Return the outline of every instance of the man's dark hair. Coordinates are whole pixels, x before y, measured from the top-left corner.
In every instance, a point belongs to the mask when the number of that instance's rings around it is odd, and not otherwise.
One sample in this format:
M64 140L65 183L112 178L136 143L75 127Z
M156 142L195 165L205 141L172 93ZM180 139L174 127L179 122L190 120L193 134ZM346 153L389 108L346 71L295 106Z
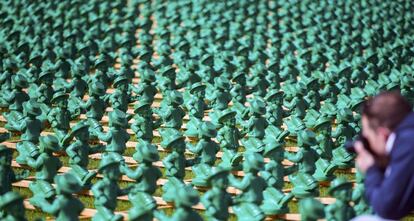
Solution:
M380 126L385 127L391 130L394 130L408 114L412 111L412 107L410 103L401 95L399 91L385 91L373 97L371 97L363 103L361 113L368 118L370 127L374 129L378 128Z

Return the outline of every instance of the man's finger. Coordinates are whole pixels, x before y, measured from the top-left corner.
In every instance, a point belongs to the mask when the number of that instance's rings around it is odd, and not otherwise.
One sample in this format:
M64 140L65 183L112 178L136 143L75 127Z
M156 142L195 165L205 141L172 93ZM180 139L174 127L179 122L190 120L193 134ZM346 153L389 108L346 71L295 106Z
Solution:
M355 150L357 153L358 154L366 154L367 152L364 147L361 141L356 141L354 145L355 146Z

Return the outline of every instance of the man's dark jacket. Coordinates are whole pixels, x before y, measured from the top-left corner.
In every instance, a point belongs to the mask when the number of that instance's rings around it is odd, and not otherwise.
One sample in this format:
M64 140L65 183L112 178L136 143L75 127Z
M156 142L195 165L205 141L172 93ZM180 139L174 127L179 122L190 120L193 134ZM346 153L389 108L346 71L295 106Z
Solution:
M372 166L367 170L365 182L366 196L375 213L381 217L387 219L400 219L407 215L414 210L414 113L410 113L398 126L394 131L396 137L390 155L390 161L387 168L387 172L376 166Z

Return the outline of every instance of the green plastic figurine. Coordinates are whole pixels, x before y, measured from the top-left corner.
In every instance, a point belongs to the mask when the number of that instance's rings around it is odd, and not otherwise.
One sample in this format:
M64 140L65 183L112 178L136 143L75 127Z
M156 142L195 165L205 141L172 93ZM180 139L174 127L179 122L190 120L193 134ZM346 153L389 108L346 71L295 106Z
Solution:
M324 212L325 207L322 203L314 198L304 198L299 201L299 211L301 215L301 220L306 221L316 221L325 217L325 210Z
M31 158L28 158L27 164L36 170L36 181L30 183L29 188L33 193L33 197L29 199L33 206L41 207L41 205L37 203L44 200L51 200L55 195L55 190L52 186L53 181L59 170L62 166L62 164L58 157L54 156L53 153L59 151L60 149L59 143L56 137L51 135L40 137L39 154L35 159Z
M17 156L16 161L20 164L27 164L28 158L36 156L38 153L38 148L36 145L38 144L40 135L42 129L42 125L40 121L35 117L41 114L41 109L37 102L31 100L24 103L24 110L27 116L13 126L15 129L22 132L21 139L22 141L17 144L16 148L19 153L18 158Z
M242 142L243 146L248 150L258 152L262 152L266 143L262 142L265 135L265 130L268 124L264 116L266 108L265 103L259 99L255 99L249 103L251 103L250 110L250 117L248 121L243 126L243 130L247 132L247 138L243 139Z
M0 219L6 221L25 221L27 220L25 216L25 208L23 202L23 197L17 193L15 192L9 191L4 194L0 195Z
M235 169L239 167L242 159L242 154L238 152L240 146L239 141L242 137L242 134L236 126L236 111L227 110L223 111L218 120L219 124L219 128L217 137L217 141L219 142L220 147L223 151L222 162L218 165L224 168Z
M161 119L155 120L153 113L149 103L142 103L140 102L135 105L134 106L134 111L135 115L133 117L133 121L131 124L131 128L134 132L135 133L137 138L149 142L151 142L153 138L153 131L160 126L161 122Z
M157 205L156 201L154 200L152 196L155 192L157 188L157 180L163 175L158 167L152 165L152 163L159 160L158 150L155 146L149 143L142 143L133 157L139 164L136 169L132 169L127 166L122 160L121 162L120 171L130 178L136 180L137 184L134 184L128 196L133 205L129 212L129 219L138 221L153 220L153 211L156 209Z
M124 158L122 156L126 148L126 143L130 137L126 129L128 125L127 118L125 113L117 109L113 110L115 111L110 112L109 117L109 131L105 133L100 126L98 131L97 129L95 132L100 140L107 142L107 144L104 151L110 155L120 160Z
M155 211L154 214L157 219L161 221L203 221L202 217L191 207L195 205L199 202L199 196L197 191L190 186L184 186L176 191L174 199L175 206L176 208L174 214L170 217L159 211Z
M80 213L84 210L84 206L78 198L73 195L81 190L80 182L75 176L70 173L65 173L67 174L56 176L54 178L56 186L56 195L55 199L51 203L46 200L42 199L38 199L39 201L37 203L44 212L49 213L56 217L56 221L73 220L79 220Z
M234 199L234 204L233 209L239 221L240 220L262 220L266 217L260 207L263 201L263 191L266 189L267 185L266 181L258 174L263 168L264 164L264 160L263 156L255 152L245 152L244 157L243 165L244 177L240 181L232 175L229 176L230 185L233 186L242 191L243 192Z
M289 172L285 170L284 166L281 164L284 158L284 154L283 143L279 141L278 145L267 145L264 151L264 155L268 157L271 160L265 164L265 168L259 174L265 179L267 183L267 187L263 194L264 199L261 208L266 215L271 215L287 213L289 210L287 204L294 196L291 192L285 195L282 191L284 184L284 176L289 174Z
M11 165L13 154L12 150L3 145L0 145L0 176L1 180L0 185L0 196L7 193L7 192L12 191L12 183L25 179L29 174L29 171L25 170L21 173L19 174L15 174Z
M229 171L219 167L217 167L212 170L211 174L208 178L208 182L211 187L212 188L202 196L201 201L204 206L206 210L206 214L209 220L228 220L230 215L229 212L229 207L233 204L233 200L231 195L225 190L228 186L228 179Z
M189 92L189 98L187 99L185 104L188 111L190 120L188 121L187 126L185 133L186 136L190 136L194 137L198 135L198 129L203 119L205 110L209 109L207 104L206 104L204 100L205 94L205 90L206 86L200 83L195 83Z
M196 177L192 178L192 183L197 186L207 186L207 179L211 171L211 167L213 167L216 160L216 155L220 148L218 144L211 139L216 137L217 133L215 125L210 122L204 122L201 126L199 133L199 139L198 143L194 146L188 145L189 150L196 155L195 159L197 162L192 168Z
M318 189L318 183L312 175L315 173L316 168L315 163L318 159L318 156L315 150L310 148L316 144L316 139L314 133L308 130L303 130L305 131L300 132L298 138L298 145L299 149L297 153L294 154L289 152L285 152L285 156L288 160L293 162L298 165L298 169L296 173L289 175L289 179L294 185L292 192L296 197L302 198L311 196L315 196L319 194Z
M120 163L119 159L114 158L110 155L104 154L100 162L99 168L99 172L103 175L103 178L93 185L91 189L95 199L94 204L97 211L95 215L91 220L98 221L106 220L115 221L123 220L123 216L119 214L114 214L117 204L117 197L128 194L130 188L124 189L120 189L118 182L121 175L120 170Z
M89 188L91 185L91 180L97 175L97 171L88 171L87 167L89 163L89 155L95 153L100 152L102 148L100 146L93 148L89 145L89 125L85 122L81 121L73 127L70 133L66 135L63 141L65 145L70 140L74 137L77 139L66 148L66 152L69 158L69 163L71 168L70 172L79 180L82 188Z
M55 135L58 139L60 142L68 132L70 128L70 121L75 118L69 111L67 107L68 101L67 102L68 96L69 95L63 92L57 92L53 95L52 102L53 103L57 105L49 111L48 116L48 120L50 124L54 131Z
M88 118L91 129L94 129L98 124L99 126L99 122L102 118L105 112L106 106L106 102L105 104L104 100L100 97L104 95L106 90L104 85L100 82L96 82L89 85L89 94L90 98L86 102L80 103L79 104L82 109L87 110L86 114Z
M184 185L183 180L185 173L185 168L194 164L193 160L186 159L184 153L186 149L186 143L184 138L180 133L176 133L171 135L166 142L166 149L172 149L172 152L163 159L162 161L166 169L166 175L169 181L162 187L163 191L162 197L165 201L170 202L174 200L177 190L180 189Z
M182 94L178 91L172 90L168 95L161 105L160 109L158 112L159 116L163 119L165 129L166 128L170 128L178 130L182 127L183 123L183 118L186 114L184 110L183 110L181 106L183 103L183 98Z
M332 181L329 190L329 194L336 198L336 201L325 208L326 219L330 221L337 220L341 221L350 220L355 216L354 210L350 204L351 199L352 195L352 183L348 182L345 178L340 177Z

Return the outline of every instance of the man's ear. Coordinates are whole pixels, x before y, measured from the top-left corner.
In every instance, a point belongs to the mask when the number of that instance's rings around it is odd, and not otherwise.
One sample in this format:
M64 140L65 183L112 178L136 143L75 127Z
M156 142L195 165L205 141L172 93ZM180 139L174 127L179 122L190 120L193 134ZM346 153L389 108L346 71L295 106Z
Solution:
M388 128L380 126L380 127L377 128L377 132L378 134L381 138L382 139L386 142L388 138L391 133L391 130Z

